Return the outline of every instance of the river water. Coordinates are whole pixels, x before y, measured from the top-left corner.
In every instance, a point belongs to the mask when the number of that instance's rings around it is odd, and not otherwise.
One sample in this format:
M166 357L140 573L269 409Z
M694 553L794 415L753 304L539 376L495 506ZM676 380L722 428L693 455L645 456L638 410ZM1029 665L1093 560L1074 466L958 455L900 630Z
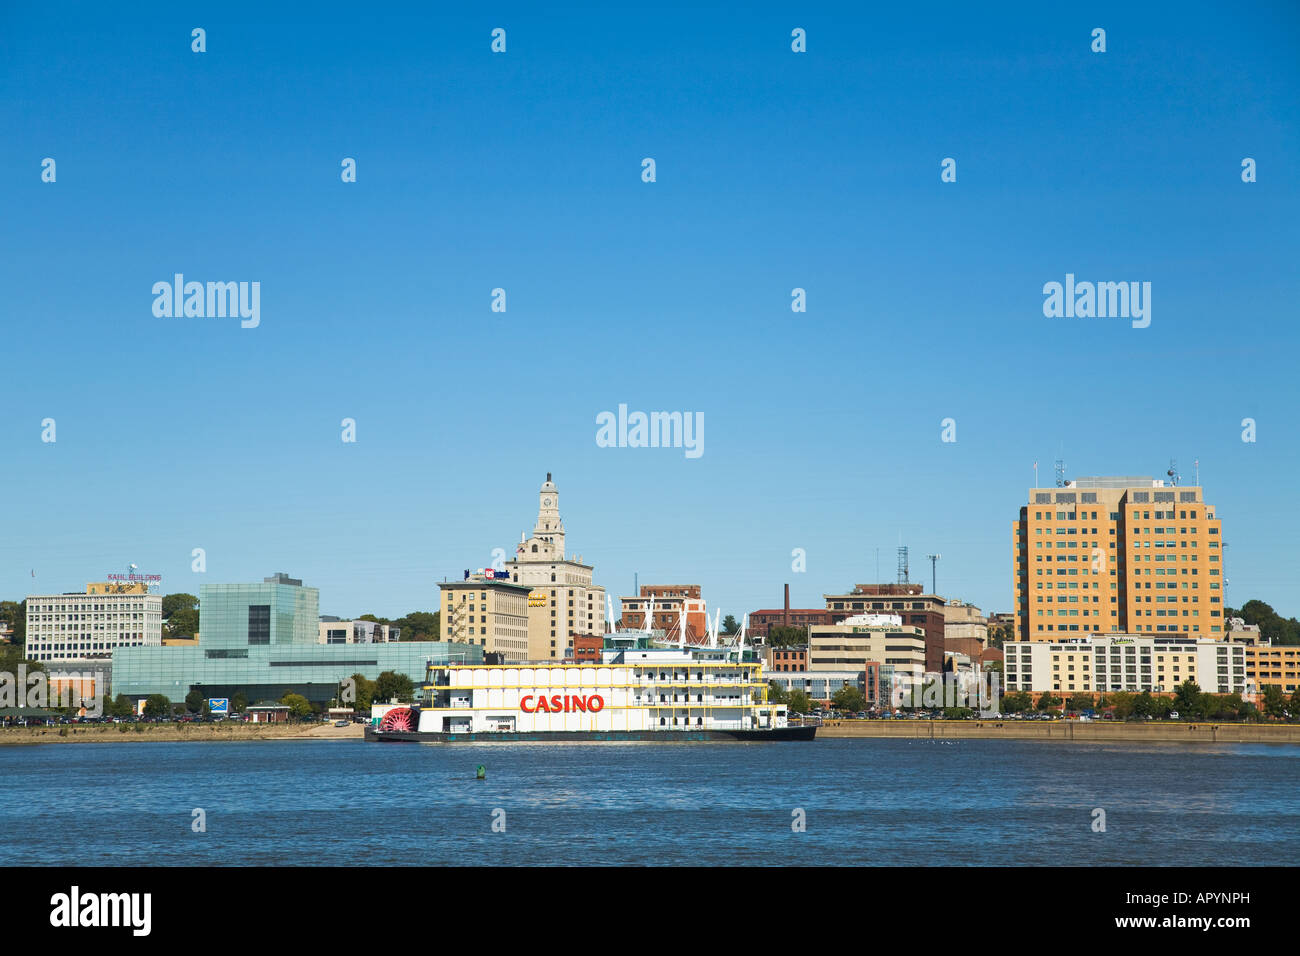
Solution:
M866 739L754 744L405 745L342 741L63 744L0 748L0 865L523 865L548 864L713 865L717 864L916 865L1289 865L1300 857L1300 748L1274 745L1141 745L978 740L944 741Z

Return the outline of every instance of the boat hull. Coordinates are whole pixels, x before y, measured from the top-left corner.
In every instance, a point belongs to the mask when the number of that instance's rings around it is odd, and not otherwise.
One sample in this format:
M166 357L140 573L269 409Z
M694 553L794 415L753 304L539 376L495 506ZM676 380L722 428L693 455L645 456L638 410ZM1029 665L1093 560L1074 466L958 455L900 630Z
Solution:
M762 730L682 730L638 731L620 730L598 731L474 732L453 733L449 732L381 731L366 726L365 740L381 742L440 743L530 743L607 742L616 743L639 742L663 743L676 742L745 742L810 741L815 738L817 726L797 726Z

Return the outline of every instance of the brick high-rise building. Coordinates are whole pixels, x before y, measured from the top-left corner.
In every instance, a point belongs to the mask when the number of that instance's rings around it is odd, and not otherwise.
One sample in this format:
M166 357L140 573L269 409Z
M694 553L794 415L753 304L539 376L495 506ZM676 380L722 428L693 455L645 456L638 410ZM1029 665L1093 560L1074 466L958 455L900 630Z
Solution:
M1205 503L1201 487L1181 487L1147 477L1090 477L1068 481L1060 488L1032 489L1013 526L1013 574L1015 605L1015 635L1017 641L1058 641L1091 633L1171 634L1224 639L1221 525L1212 507Z

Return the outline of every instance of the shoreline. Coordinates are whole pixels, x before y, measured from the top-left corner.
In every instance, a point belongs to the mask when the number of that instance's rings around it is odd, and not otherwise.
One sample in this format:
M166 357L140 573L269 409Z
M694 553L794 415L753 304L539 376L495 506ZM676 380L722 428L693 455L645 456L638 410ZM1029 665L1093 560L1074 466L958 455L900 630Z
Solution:
M355 724L340 728L327 724L92 724L49 727L20 727L0 728L0 747L74 743L191 742L219 742L263 740L362 740L364 733L363 725ZM66 736L60 735L60 730L67 730ZM137 733L136 727L144 728Z
M828 721L820 727L816 739L997 739L1092 743L1112 742L1201 744L1236 743L1300 744L1300 724L1240 724L1220 722L1152 722L972 720L894 720Z
M1159 722L998 721L986 720L856 720L826 722L819 727L816 739L893 739L952 740L971 739L1036 740L1053 742L1218 744L1233 743L1300 744L1300 724L1255 724ZM228 724L206 725L105 725L28 728L0 728L0 746L29 746L45 744L159 742L222 742L268 740L364 740L364 726L356 723L340 729L331 724L267 725ZM60 736L59 729L67 729L67 736Z

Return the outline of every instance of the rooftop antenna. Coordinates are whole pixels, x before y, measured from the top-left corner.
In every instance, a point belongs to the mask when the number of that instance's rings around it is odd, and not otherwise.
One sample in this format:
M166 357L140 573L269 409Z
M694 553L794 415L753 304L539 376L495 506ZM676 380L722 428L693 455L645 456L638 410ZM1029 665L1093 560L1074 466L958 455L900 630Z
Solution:
M1065 481L1066 466L1063 458L1058 458L1055 462L1055 483L1057 487L1064 487Z
M941 559L941 554L931 554L926 556L932 562L932 593L937 595L936 570L936 566L937 560Z
M1171 479L1173 486L1178 486L1179 478L1176 459L1171 458L1169 468L1166 475Z
M899 546L897 550L898 559L897 568L897 583L901 585L909 583L909 563L908 552L909 550L907 546Z
M1194 480L1195 486L1199 487L1199 458L1194 459L1194 471L1195 475Z

